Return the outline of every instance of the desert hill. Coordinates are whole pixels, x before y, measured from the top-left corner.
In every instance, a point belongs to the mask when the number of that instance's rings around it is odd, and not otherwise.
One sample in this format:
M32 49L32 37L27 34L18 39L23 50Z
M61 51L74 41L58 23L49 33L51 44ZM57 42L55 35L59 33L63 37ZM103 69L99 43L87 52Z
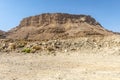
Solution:
M0 35L4 34L4 31L0 30Z
M76 51L92 51L96 53L96 51L112 51L117 52L119 53L120 41L120 35L117 35L120 33L115 33L111 31L106 30L104 27L102 27L100 23L95 20L95 19L88 15L78 15L62 13L47 13L43 14L29 17L23 19L18 26L5 33L6 39L0 39L0 52L9 52L14 51L18 52L37 53L41 53L45 51L47 51L47 53L51 53L51 52L55 53L57 52Z
M5 38L5 32L1 30L0 31L0 39L3 38Z
M29 17L23 19L18 26L14 28L9 31L8 30L7 37L7 38L14 39L21 39L38 40L42 40L59 39L74 38L78 37L95 36L101 36L110 35L114 33L110 32L102 27L95 19L88 15L78 15L62 13L47 13L43 14Z
M105 29L93 18L91 16L85 15L75 15L69 14L55 13L53 14L43 14L26 18L24 18L18 26L14 28L7 32L0 31L0 36L6 36L6 38L1 37L0 42L0 80L120 80L120 33L116 33Z

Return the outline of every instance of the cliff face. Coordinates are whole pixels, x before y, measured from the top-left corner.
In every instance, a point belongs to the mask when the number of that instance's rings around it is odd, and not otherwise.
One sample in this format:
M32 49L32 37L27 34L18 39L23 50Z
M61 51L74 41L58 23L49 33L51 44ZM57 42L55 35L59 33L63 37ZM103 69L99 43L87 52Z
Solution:
M49 14L43 14L39 15L26 18L22 20L20 26L19 24L20 27L27 26L33 26L38 27L45 26L51 24L59 24L74 23L87 22L89 24L94 25L98 25L98 24L95 20L95 19L89 16L85 15L75 15L65 14L59 13L51 14L47 13Z
M25 17L17 27L10 30L7 34L7 38L18 39L26 39L37 40L41 40L56 39L77 37L92 36L103 36L113 34L113 33L108 31L101 26L95 19L90 16L86 15L76 15L60 13L55 13L51 14L49 13L45 13L47 14L36 15L38 16L33 16L26 18Z

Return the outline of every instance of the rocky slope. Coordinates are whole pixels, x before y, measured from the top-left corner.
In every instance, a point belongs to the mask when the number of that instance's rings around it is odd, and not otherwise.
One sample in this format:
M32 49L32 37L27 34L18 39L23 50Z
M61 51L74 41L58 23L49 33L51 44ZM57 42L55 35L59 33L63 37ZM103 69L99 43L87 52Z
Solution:
M1 30L0 31L0 39L6 38L5 37L5 32Z
M95 19L88 15L77 15L61 13L45 13L47 14L36 15L38 16L33 16L26 18L24 18L18 26L10 30L7 34L7 38L14 39L21 39L38 40L42 40L59 39L74 38L78 37L93 36L101 36L110 35L114 33L110 32L102 27Z
M109 54L120 54L120 35L115 35L111 36L98 36L92 37L94 36L88 37L83 37L72 39L74 38L70 39L57 40L41 41L35 41L13 40L6 39L0 40L0 52L10 52L14 51L18 53L18 52L22 53L20 52L31 53L37 53L44 54L42 53L48 54L46 53L51 54L51 53L54 54L58 52L68 52L75 51L73 52L80 51L84 52L85 50L85 53L96 53L94 54L101 52L101 51L104 52L108 52L109 50Z

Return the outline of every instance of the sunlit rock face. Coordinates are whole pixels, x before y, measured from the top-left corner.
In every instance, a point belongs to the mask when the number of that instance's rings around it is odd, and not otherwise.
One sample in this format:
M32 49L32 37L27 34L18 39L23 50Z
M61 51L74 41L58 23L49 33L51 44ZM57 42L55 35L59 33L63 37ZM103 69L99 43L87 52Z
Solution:
M103 28L95 19L88 15L77 15L73 14L59 13L47 13L43 14L29 17L23 19L18 26L14 28L9 31L8 30L7 37L7 38L14 39L20 39L37 40L43 40L58 39L62 39L75 38L80 37L97 36L101 36L112 35L113 33Z

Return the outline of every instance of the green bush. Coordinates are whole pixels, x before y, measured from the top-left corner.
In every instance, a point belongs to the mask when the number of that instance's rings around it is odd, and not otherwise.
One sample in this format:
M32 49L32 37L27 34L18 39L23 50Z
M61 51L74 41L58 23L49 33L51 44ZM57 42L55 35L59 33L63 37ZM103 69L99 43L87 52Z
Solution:
M29 53L31 52L31 49L29 48L24 48L22 51L22 52Z

